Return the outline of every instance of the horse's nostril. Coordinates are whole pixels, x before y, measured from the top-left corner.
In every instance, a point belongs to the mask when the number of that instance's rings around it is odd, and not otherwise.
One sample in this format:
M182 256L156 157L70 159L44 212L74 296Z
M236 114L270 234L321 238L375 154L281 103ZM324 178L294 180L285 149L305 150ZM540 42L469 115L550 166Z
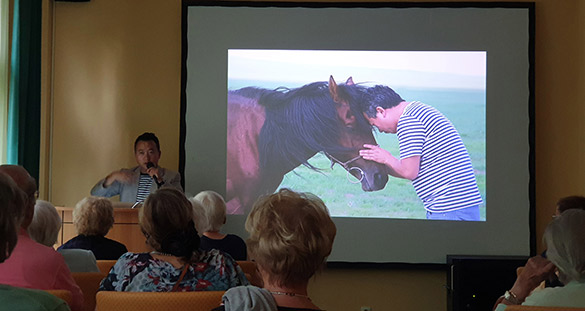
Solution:
M376 173L374 175L374 185L376 185L378 187L383 188L388 180L388 176L386 174Z
M374 176L374 181L376 184L380 181L382 180L382 175L379 173L375 173Z

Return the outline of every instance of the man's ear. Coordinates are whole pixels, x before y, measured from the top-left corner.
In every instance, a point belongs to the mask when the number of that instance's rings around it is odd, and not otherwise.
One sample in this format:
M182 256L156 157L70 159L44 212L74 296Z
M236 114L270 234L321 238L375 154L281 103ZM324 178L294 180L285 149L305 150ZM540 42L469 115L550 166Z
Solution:
M376 107L376 112L379 113L383 114L381 115L384 116L386 115L386 111L383 107L379 106Z

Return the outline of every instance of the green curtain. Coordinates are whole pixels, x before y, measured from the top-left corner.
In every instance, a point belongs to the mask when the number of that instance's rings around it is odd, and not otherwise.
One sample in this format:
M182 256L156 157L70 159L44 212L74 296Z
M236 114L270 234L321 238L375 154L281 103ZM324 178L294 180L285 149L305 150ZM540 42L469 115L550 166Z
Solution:
M11 64L8 115L7 144L7 162L24 166L31 175L38 180L40 151L40 118L41 106L40 101L41 57L41 26L42 0L14 0L14 9Z

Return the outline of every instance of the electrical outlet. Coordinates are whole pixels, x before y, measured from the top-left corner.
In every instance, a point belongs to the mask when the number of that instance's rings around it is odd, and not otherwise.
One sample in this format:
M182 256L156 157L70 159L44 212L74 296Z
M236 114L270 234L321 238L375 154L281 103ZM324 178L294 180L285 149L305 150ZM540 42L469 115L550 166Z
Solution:
M366 306L362 306L360 309L360 311L372 311L371 307Z

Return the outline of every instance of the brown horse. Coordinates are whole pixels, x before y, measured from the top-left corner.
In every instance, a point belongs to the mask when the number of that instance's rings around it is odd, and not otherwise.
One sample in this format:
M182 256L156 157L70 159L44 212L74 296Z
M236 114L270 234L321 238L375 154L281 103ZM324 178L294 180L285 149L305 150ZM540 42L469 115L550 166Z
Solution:
M325 82L315 82L295 89L281 88L273 90L250 87L228 92L227 164L226 197L229 214L241 214L249 210L253 202L260 195L274 192L283 179L284 175L301 164L315 170L320 170L307 161L318 152L324 152L332 162L340 164L360 181L364 191L374 191L382 189L389 180L384 166L361 158L358 153L363 144L376 144L370 126L363 118L355 118L358 111L350 107L351 100L338 92L338 86L331 77L329 85ZM347 83L353 83L350 78Z

